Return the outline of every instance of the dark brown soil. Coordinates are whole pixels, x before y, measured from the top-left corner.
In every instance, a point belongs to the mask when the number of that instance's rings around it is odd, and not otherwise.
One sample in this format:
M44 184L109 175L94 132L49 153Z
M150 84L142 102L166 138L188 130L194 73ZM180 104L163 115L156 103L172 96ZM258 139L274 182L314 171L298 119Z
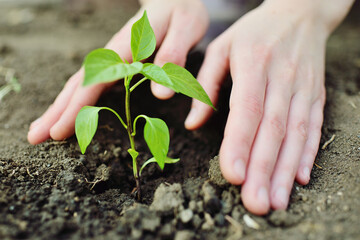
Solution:
M170 156L182 158L178 164L167 166L163 173L154 165L145 170L142 179L144 197L142 203L136 202L132 191L135 185L130 167L130 159L126 151L128 143L119 123L110 114L102 113L100 119L100 128L86 155L81 155L75 137L62 142L49 141L34 147L27 143L26 136L29 124L46 110L53 101L68 78L81 64L83 56L92 49L103 46L106 42L139 7L131 1L108 1L94 1L90 4L79 4L75 1L68 1L65 5L58 1L49 1L45 4L31 4L0 6L0 66L14 69L23 89L20 94L11 93L0 102L0 239L214 239L319 239L360 239L360 51L359 12L354 12L330 39L328 47L326 79L328 92L322 140L321 145L335 134L335 140L323 150L319 150L310 185L303 187L295 184L288 211L274 211L263 217L254 216L246 211L242 205L238 187L225 184L218 179L216 159L211 162L210 174L213 182L208 181L209 160L216 156L220 146L226 115L230 81L223 91L218 111L206 126L196 132L188 132L182 127L191 101L180 95L169 101L159 101L152 96L147 85L140 88L133 98L133 111L162 118L168 123L171 134ZM123 103L123 91L120 84L106 94L97 104L112 107L121 111ZM195 73L201 64L202 54L195 52L189 55L188 68ZM142 160L150 157L140 134L137 142ZM250 225L248 217L257 223ZM103 2L102 7L97 2Z

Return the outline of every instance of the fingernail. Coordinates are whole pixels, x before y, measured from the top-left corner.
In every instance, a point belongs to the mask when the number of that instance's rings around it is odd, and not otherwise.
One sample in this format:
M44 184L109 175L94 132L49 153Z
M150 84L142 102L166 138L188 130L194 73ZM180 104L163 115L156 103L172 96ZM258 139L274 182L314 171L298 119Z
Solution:
M197 112L198 112L196 108L192 108L187 117L185 121L185 126L189 127L193 126L196 122L198 115L197 117Z
M258 191L257 196L258 200L265 206L268 206L269 204L269 198L267 189L264 187L260 187Z
M310 178L310 169L308 167L304 167L303 169L303 173L304 179L305 179L309 180Z
M275 198L276 200L282 208L286 209L288 201L288 196L289 198L287 190L283 187L278 188L275 194Z
M245 179L245 166L244 161L240 160L242 159L238 159L234 161L234 166L233 164L234 170L233 168L234 172L238 178L239 179L242 181Z

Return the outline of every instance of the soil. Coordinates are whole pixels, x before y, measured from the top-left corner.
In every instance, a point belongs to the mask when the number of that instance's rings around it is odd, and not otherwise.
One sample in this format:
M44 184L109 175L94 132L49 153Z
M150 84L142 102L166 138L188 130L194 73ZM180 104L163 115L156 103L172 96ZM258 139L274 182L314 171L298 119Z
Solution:
M360 58L359 5L353 8L353 12L329 40L326 65L327 97L321 146L335 134L335 140L324 149L320 149L311 176L310 185L304 186L295 184L288 209L284 211L273 211L262 217L252 215L242 205L239 187L229 185L220 178L216 156L220 146L226 117L231 82L227 81L222 91L218 110L209 122L198 131L189 132L184 129L183 124L191 101L180 95L168 101L161 101L154 98L145 84L133 97L133 109L135 113L143 113L164 119L169 125L171 136L170 156L182 158L178 164L166 166L163 173L154 164L144 171L142 179L143 201L138 203L132 191L135 185L132 175L131 162L126 150L129 145L121 126L111 114L101 113L98 131L86 154L81 156L75 137L59 142L49 141L36 146L28 145L26 138L29 124L44 112L53 101L67 80L81 65L83 57L91 50L102 46L136 11L139 6L131 1L106 1L85 2L77 1L36 1L36 5L22 0L17 4L9 2L0 8L0 66L14 69L22 87L21 93L7 95L0 103L0 239L240 239L360 239ZM123 90L119 84L102 97L98 105L113 107L120 111L123 104ZM194 52L189 55L188 67L195 75L203 58L202 53ZM149 155L143 140L140 136L136 142L143 160L148 159ZM0 85L5 82L0 77Z

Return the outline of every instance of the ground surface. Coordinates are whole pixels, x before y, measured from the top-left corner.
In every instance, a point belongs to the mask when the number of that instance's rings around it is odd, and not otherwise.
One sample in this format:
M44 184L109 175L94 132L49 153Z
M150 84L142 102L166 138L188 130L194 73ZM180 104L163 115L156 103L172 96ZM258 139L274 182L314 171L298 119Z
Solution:
M329 41L328 48L326 77L327 85L327 101L321 146L335 134L335 140L323 150L319 150L316 162L321 168L314 166L310 184L304 187L295 185L288 210L272 212L263 217L254 216L247 212L242 205L238 187L208 183L209 160L218 153L224 124L229 88L224 89L218 112L204 128L195 132L188 132L182 127L190 102L180 95L169 101L163 102L152 97L147 86L141 88L134 102L139 104L133 111L163 118L170 125L171 139L170 156L182 158L181 163L166 167L165 173L161 173L155 166L150 167L143 175L144 195L143 203L136 203L131 192L135 184L131 177L130 160L126 152L128 144L120 126L111 115L105 113L100 116L100 129L86 156L81 155L74 137L62 142L49 141L37 146L30 146L26 140L28 125L50 105L68 78L81 64L83 56L92 49L102 46L137 9L137 5L126 1L107 1L106 7L98 8L94 0L92 5L76 4L70 8L52 0L45 4L27 5L17 6L10 1L11 7L0 6L0 66L13 68L22 86L21 93L7 95L0 104L0 239L112 239L119 238L130 239L192 239L261 239L360 239L360 44L359 19L348 19ZM102 98L99 105L111 106L121 111L123 92L120 84ZM202 58L201 54L195 53L189 57L189 69L196 72ZM137 143L144 159L148 157L147 150L140 136ZM211 176L216 179L216 159L211 164ZM95 186L90 183L101 179ZM0 85L5 82L0 77Z

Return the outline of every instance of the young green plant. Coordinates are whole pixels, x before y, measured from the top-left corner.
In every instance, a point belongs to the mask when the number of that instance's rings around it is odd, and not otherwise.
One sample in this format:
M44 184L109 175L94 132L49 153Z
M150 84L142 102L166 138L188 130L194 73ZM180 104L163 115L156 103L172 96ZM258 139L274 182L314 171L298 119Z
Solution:
M158 118L154 118L143 115L139 115L132 121L130 106L130 95L140 84L147 80L150 80L169 88L177 92L199 100L214 108L207 94L192 74L185 69L173 63L167 63L162 67L149 63L139 62L151 56L155 50L156 46L156 40L145 11L141 19L134 23L131 30L131 49L133 61L131 64L121 58L118 54L111 50L107 49L98 49L91 52L87 55L84 62L85 76L83 84L85 86L116 81L120 79L124 79L125 94L125 120L115 111L107 107L100 107L86 106L81 109L77 116L75 124L75 133L83 155L96 132L98 124L98 113L102 110L107 110L113 113L119 120L126 131L130 142L130 149L127 150L132 158L133 168L133 173L135 178L138 196L140 199L140 178L142 170L150 163L157 163L163 171L165 164L175 163L180 160L167 157L170 139L168 127L164 121ZM136 135L136 127L137 121L141 118L145 119L144 134L144 138L148 146L153 157L146 161L139 170L137 158L139 154L136 149L134 138ZM130 84L136 74L140 74L144 77L134 84Z

